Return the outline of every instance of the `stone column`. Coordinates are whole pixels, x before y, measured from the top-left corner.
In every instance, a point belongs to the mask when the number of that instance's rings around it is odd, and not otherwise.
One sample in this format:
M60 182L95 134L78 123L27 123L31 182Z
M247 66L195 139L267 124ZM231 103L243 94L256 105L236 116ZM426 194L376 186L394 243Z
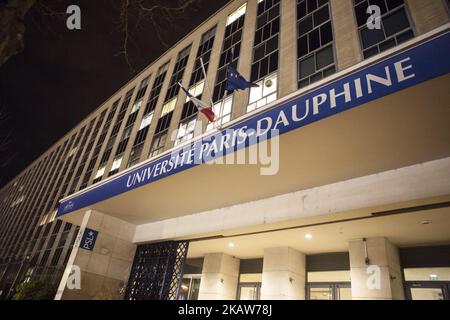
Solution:
M357 25L353 13L353 0L341 0L337 1L330 1L335 47L337 62L337 71L345 69L362 61L362 55L360 45Z
M236 258L223 253L215 253L213 254L207 254L204 259L203 268L199 292L199 300L235 300L236 298L239 274L239 270L240 260Z
M296 1L281 1L280 5L281 10L280 23L280 42L279 61L280 61L278 81L279 81L279 89L278 98L283 97L297 90L297 40Z
M55 300L119 300L123 299L128 279L131 269L136 249L136 245L132 243L135 231L135 226L124 221L96 211L87 211L82 224L58 290ZM86 228L98 232L95 243L88 249L82 248L85 247L81 241ZM66 283L72 284L76 283L73 279L73 274L69 276L69 274L74 271L73 266L78 267L80 271L81 289L69 289Z
M391 243L386 238L380 237L366 239L366 247L363 239L356 240L349 242L349 247L351 275L352 298L358 300L404 300L404 294L398 248ZM366 252L367 250L368 263L366 265Z
M449 22L449 16L448 12L445 7L444 1L434 1L412 0L406 0L406 2L416 30L418 35L421 35L432 30L441 26Z
M281 247L279 248L270 248L264 250L264 256L262 280L261 297L262 300L305 300L305 281L306 277L305 272L305 255L298 251L288 247Z

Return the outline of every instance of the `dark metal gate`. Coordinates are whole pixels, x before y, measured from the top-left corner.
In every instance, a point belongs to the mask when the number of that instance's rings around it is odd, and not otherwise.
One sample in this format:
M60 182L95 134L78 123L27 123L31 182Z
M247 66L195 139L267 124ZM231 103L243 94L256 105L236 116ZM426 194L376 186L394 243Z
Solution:
M187 254L189 241L171 241L161 243L138 245L125 296L125 300L176 300L177 298L182 279L184 266Z

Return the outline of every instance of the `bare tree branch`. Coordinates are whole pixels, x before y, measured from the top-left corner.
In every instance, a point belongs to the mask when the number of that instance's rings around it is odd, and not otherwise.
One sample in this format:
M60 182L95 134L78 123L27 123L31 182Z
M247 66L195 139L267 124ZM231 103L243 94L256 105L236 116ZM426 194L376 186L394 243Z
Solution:
M120 0L119 4L117 21L118 31L122 36L121 44L116 56L123 56L126 63L131 71L135 71L130 53L130 46L134 43L133 38L134 32L145 24L149 23L154 35L163 46L167 49L168 45L164 38L168 31L176 25L176 21L186 15L188 10L197 10L198 5L205 0L181 0L175 1L155 0ZM11 57L23 51L24 47L24 36L25 32L24 17L32 8L32 19L40 30L43 26L50 32L57 36L51 29L48 18L55 18L63 20L67 19L67 13L61 8L62 2L51 0L7 0L6 4L0 4L0 66L4 63ZM42 23L38 23L39 19Z
M6 62L11 57L23 51L24 45L24 37L25 31L24 18L26 14L35 3L35 0L9 0L4 4L0 4L0 66Z

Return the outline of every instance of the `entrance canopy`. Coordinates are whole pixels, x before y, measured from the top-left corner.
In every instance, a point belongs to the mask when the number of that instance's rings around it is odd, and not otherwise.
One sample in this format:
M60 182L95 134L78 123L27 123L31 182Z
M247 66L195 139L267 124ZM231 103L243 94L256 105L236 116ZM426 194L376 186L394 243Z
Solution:
M382 61L369 60L344 73L339 73L328 79L280 100L260 111L254 112L232 122L222 135L207 134L192 143L144 163L68 197L62 201L58 210L58 218L79 224L86 209L98 210L135 224L143 224L225 207L377 173L450 156L450 133L448 128L450 88L450 34L448 32L418 45L409 44L395 49L397 53L387 52ZM279 138L279 157L272 156L270 165L210 165L203 162L212 159L219 159L267 140L272 142ZM261 169L269 166L280 169L273 175L261 175ZM272 143L272 151L277 151Z

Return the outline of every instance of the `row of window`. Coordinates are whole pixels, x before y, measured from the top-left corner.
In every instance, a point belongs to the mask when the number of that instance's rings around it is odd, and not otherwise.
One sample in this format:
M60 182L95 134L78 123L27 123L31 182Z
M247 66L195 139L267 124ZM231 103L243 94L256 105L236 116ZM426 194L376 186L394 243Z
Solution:
M332 74L336 71L330 5L328 0L297 0L297 20L298 87L301 88ZM249 112L273 102L277 99L278 83L280 14L280 0L258 0L258 6L250 80L258 84L258 88L251 88L247 110ZM355 12L360 30L364 56L369 57L374 50L379 52L388 48L393 40L396 44L402 42L412 33L402 0L389 1L385 0L355 0ZM226 97L226 71L228 64L237 67L247 6L245 4L228 17L212 99L215 103L212 108L218 116L217 121L207 126L207 131L231 120L232 97ZM190 45L179 53L170 82L161 114L158 120L148 156L155 156L164 150L179 92L178 82L182 80L191 49ZM127 167L137 164L140 160L150 124L153 119L153 114L168 67L168 62L159 71L144 115L129 157ZM202 35L190 81L190 89L195 97L201 97L205 87L203 66L207 71L217 28L214 27ZM197 108L187 100L183 106L181 118L178 127L175 146L193 138L197 120ZM115 174L120 168L125 150L142 101L145 91L140 89L126 126L124 136L118 146L109 175ZM380 31L368 33L362 18L367 19L367 6L375 4L381 6L384 38L379 35ZM106 170L102 165L98 170L94 180L96 182L101 180ZM147 77L140 86L148 86ZM380 41L388 37L386 44ZM399 21L395 26L391 20Z

